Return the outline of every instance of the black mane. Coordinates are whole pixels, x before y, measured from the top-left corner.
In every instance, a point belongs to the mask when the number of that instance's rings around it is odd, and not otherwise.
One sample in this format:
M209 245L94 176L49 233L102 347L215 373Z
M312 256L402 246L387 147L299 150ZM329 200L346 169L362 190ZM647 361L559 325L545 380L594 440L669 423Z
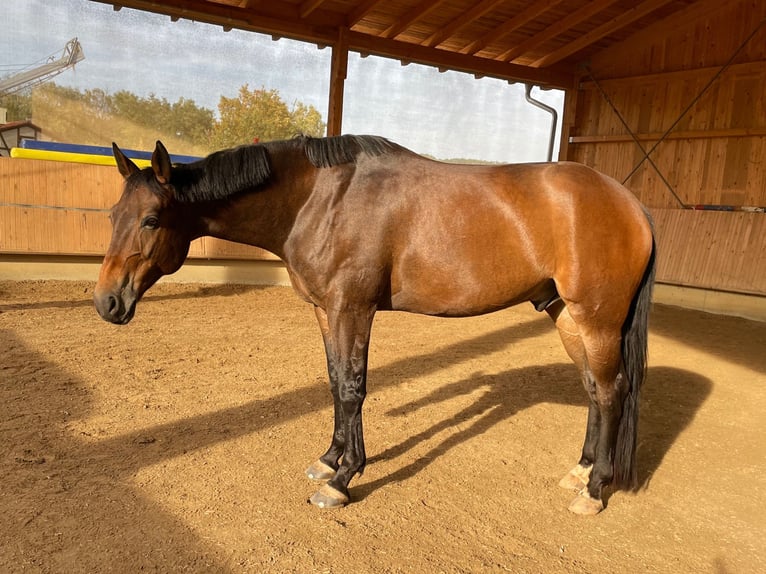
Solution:
M216 152L199 161L188 164L178 164L174 166L171 181L176 190L178 199L185 202L195 202L220 200L241 192L254 189L267 182L272 174L270 156L288 150L300 150L314 167L323 168L356 162L357 157L361 154L376 156L395 150L398 146L383 137L344 135L324 138L301 136L285 141L243 146Z
M376 136L365 136L344 135L324 138L313 138L304 136L297 138L302 144L309 161L316 167L321 168L334 166L349 163L354 163L359 154L365 154L371 156L378 156L394 150L398 147L387 139Z

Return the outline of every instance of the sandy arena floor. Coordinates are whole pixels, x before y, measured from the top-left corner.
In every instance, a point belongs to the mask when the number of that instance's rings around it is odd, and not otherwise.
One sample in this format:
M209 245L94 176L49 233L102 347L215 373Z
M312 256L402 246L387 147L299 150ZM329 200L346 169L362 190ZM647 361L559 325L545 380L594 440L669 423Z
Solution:
M566 511L572 495L556 484L578 459L585 426L585 394L549 320L526 305L484 317L448 320L394 313L379 313L373 330L365 434L369 462L365 474L352 482L353 503L342 510L320 511L305 502L315 489L302 472L330 443L331 409L320 336L311 309L287 288L159 284L150 292L130 325L121 328L101 321L92 307L92 284L68 282L0 282L0 572L212 572L381 573L391 572L640 573L766 573L766 324L658 306L652 315L649 379L643 391L639 454L642 488L637 494L614 492L600 516L583 518Z

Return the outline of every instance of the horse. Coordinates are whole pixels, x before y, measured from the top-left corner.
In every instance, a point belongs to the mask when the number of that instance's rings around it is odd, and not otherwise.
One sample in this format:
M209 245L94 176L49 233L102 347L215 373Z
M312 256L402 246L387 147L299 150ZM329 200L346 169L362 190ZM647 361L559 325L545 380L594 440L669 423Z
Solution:
M221 150L190 164L171 164L168 152L158 140L149 167L140 169L113 143L115 162L125 180L123 192L110 214L113 232L94 290L95 308L104 320L123 326L133 318L138 300L161 276L173 273L184 263L192 239L207 235L263 248L282 259L296 294L313 306L323 340L334 410L334 425L328 450L306 469L307 476L321 484L309 501L323 509L350 503L349 482L366 467L362 409L366 395L368 351L372 321L377 311L393 310L445 317L478 316L528 301L552 318L567 353L577 367L589 400L585 437L579 461L559 483L578 492L568 509L589 516L604 509L604 488L635 488L639 392L646 373L648 315L655 270L655 240L650 215L632 193L614 180L586 166L569 162L493 165L456 165L425 158L382 137L346 135L325 138L302 137Z

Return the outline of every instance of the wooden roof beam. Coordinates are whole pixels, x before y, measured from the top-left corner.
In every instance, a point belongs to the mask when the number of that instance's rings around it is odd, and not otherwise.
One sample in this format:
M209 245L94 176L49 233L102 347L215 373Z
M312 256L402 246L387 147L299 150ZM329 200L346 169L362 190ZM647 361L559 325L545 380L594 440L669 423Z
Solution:
M554 51L532 63L532 67L545 67L556 63L584 48L596 42L605 36L628 25L668 3L673 0L646 0L633 8L624 11L618 16L596 28L590 32Z
M367 0L361 4L349 14L346 23L347 27L351 29L355 25L379 4L383 2L383 0Z
M353 31L348 34L349 50L397 59L409 63L418 63L444 69L455 70L481 76L492 77L514 82L532 83L546 87L570 89L574 82L574 74L568 70L551 68L537 69L464 54L455 53L416 44L375 37Z
M338 36L338 28L344 26L345 18L325 11L315 12L310 22L299 17L297 5L274 4L264 5L264 10L256 12L233 5L215 4L201 0L165 0L161 3L150 0L119 0L119 4L125 7L205 22L229 28L235 27L240 29L326 45L334 45ZM114 0L93 0L107 4L115 4Z
M436 47L452 36L461 29L493 9L496 5L500 4L503 0L484 0L469 10L463 13L435 32L421 44L430 47Z
M126 7L202 21L222 26L231 26L246 30L323 45L335 46L339 37L339 30L346 27L344 17L322 10L316 12L309 21L298 18L298 5L293 5L290 11L283 5L278 9L270 4L273 14L249 11L236 6L215 4L198 0L165 0L161 3L151 0L122 0L116 3ZM574 84L574 75L571 71L553 66L543 69L536 69L448 51L384 38L379 38L351 30L347 37L349 50L433 66L442 69L454 70L512 81L534 83L542 86L569 89ZM368 1L362 7L370 8L382 0ZM107 4L115 4L115 0L94 0Z
M399 20L391 25L382 35L387 38L394 38L403 32L419 19L423 17L443 3L446 0L425 0L412 9Z
M562 1L563 0L536 0L523 11L494 29L483 37L473 42L459 51L462 53L472 55L477 53L500 38L527 24L541 14Z
M660 38L664 38L676 33L680 30L692 25L703 18L707 18L724 8L727 5L719 0L699 0L686 8L674 13L665 19L637 32L619 43L610 47L608 51L603 51L595 55L592 59L591 65L592 69L602 71L608 68L619 67L620 63L641 47Z
M600 12L618 0L597 0L591 2L532 37L508 50L495 59L502 61L510 62L539 46L550 39L555 37L574 27L581 22Z
M326 0L306 0L300 5L299 9L299 13L300 17L305 19L307 17L319 7Z

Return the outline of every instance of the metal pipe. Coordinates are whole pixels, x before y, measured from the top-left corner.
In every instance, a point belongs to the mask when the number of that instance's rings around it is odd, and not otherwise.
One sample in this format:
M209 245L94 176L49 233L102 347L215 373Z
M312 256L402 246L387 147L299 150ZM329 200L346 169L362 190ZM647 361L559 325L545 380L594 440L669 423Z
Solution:
M558 121L558 113L554 108L542 102L531 97L531 91L535 85L531 84L525 84L525 99L531 104L551 114L552 122L548 148L547 161L550 162L553 160L553 153Z

